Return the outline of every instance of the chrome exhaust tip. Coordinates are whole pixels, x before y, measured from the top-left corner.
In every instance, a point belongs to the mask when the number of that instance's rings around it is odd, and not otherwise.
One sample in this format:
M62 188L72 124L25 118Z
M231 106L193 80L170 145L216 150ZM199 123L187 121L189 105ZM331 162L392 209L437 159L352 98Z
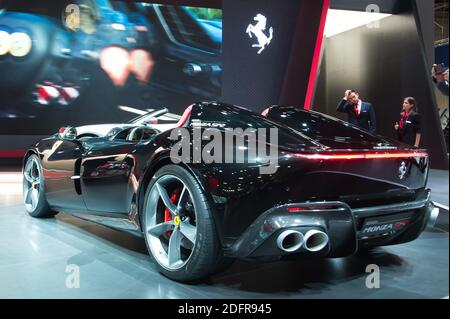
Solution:
M306 233L304 237L304 241L305 249L306 249L311 252L317 252L321 250L326 247L329 241L329 239L328 235L324 232L317 230L311 230Z
M277 240L277 244L278 248L286 252L293 252L297 250L303 246L304 242L304 237L302 233L294 230L287 230L283 232L278 236Z

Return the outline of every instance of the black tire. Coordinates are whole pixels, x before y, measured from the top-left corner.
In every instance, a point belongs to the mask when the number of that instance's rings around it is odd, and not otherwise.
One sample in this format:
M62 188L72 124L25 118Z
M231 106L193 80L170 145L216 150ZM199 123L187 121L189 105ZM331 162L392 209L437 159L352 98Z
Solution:
M223 254L218 257L213 273L211 274L215 274L223 272L230 268L231 266L235 261L235 259L234 258L224 257Z
M58 212L51 210L49 206L45 195L44 180L42 172L42 166L39 156L32 154L27 160L24 167L23 184L23 198L25 206L29 215L36 218L50 218L55 216ZM36 178L39 182L37 187L39 187L38 200L36 207L31 207L34 205L27 204L27 196L28 194L27 189L29 189L30 182L27 179L25 175L27 172L26 170L28 166L33 160L36 164L36 168L39 174Z
M182 282L193 282L207 277L218 270L218 266L222 266L222 251L216 231L211 207L197 180L186 170L180 166L172 165L167 165L158 170L153 177L147 188L143 210L143 225L144 235L149 253L162 274L171 279ZM151 205L156 205L149 203L149 197L156 187L155 184L160 178L166 176L173 176L180 180L189 191L195 209L196 223L196 238L188 259L181 268L174 270L163 266L153 254L149 241L151 236L147 234L150 217L146 210L152 211Z

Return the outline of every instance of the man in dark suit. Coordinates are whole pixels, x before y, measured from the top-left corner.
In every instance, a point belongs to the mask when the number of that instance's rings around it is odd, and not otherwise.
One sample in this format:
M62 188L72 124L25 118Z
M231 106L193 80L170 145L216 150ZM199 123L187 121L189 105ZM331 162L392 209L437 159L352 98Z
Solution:
M368 131L374 134L376 133L376 118L374 109L371 103L364 102L361 100L358 92L354 90L347 90L343 99L339 103L337 107L337 112L347 113L348 117L348 122Z
M437 87L441 92L443 94L448 97L449 95L449 69L443 67L439 68L439 66L435 64L432 69L432 76L433 80Z

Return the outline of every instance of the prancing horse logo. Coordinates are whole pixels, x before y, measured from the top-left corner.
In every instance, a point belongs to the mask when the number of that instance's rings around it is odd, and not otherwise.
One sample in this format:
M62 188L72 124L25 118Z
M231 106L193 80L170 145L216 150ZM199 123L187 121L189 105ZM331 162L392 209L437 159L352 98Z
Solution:
M398 172L399 179L402 180L404 179L407 173L407 167L406 162L403 161L400 166Z
M269 37L264 32L266 29L267 22L267 18L262 14L258 13L253 19L258 22L255 25L249 24L246 31L250 38L252 38L252 34L255 35L258 41L258 44L253 44L252 47L260 48L260 50L256 53L260 54L270 43L273 38L273 27L269 27Z

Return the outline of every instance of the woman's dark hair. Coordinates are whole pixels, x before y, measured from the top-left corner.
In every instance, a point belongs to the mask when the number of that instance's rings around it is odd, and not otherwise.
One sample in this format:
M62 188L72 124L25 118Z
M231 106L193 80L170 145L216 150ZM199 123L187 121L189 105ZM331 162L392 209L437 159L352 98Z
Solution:
M413 106L412 110L415 112L417 112L417 103L415 98L413 97L405 97L404 100L409 101L407 102Z

